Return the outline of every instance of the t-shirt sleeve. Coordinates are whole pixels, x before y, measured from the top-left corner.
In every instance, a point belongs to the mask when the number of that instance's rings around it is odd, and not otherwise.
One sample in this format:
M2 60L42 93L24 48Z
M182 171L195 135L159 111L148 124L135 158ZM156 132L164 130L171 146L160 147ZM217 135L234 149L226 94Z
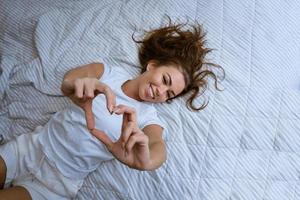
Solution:
M139 116L137 116L138 118L138 124L141 129L145 128L148 125L155 124L160 126L165 130L165 125L159 118L157 112L155 108L151 106L151 107L146 109L142 109ZM165 131L163 132L165 133Z
M112 69L112 68L109 63L107 59L103 58L105 59L103 59L99 62L102 63L104 66L104 71L102 75L99 80L103 81L107 80L110 76L112 72L111 73Z

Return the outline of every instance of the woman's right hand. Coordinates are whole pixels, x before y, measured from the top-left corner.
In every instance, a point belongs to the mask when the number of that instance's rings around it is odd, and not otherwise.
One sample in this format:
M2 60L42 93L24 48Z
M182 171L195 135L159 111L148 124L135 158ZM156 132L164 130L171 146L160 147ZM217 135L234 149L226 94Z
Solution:
M99 94L101 93L105 95L107 104L107 108L110 113L112 113L114 108L116 104L116 98L114 93L109 86L101 82L97 79L95 78L85 77L83 78L78 78L72 81L64 80L62 84L62 88L61 88L64 94L70 98L74 103L82 108L85 112L87 124L87 126L89 130L93 130L95 128L95 124L94 117L92 110L92 102L95 97Z

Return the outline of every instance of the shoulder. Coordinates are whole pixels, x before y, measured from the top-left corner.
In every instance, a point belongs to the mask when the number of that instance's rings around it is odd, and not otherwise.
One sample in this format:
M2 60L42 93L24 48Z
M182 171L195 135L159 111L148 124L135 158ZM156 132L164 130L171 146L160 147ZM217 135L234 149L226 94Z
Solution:
M128 71L122 64L123 63L119 63L110 58L106 58L102 60L101 59L102 66L99 65L99 68L102 68L103 72L102 76L99 79L102 81L111 79L115 81L120 80L127 80L133 77L133 74L129 72Z
M150 125L153 125L160 127L163 130L165 126L161 120L160 119L157 111L153 104L149 103L141 103L141 106L138 107L140 108L136 111L138 116L139 126L142 130L143 129ZM154 126L150 126L152 127ZM157 129L156 127L155 129Z
M149 103L141 103L140 107L139 105L139 110L136 111L138 116L137 115L139 126L145 134L149 137L149 141L154 142L162 141L163 139L163 134L164 126L162 122L159 118L158 113L156 109L153 104Z

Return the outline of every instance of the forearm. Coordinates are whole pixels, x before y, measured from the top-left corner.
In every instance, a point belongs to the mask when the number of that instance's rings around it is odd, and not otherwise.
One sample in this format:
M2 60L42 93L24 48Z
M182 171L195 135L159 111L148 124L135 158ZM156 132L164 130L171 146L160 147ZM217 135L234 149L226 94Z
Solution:
M158 141L160 142L155 142L149 145L150 151L150 164L147 168L146 170L154 170L158 168L166 161L167 157L166 149L165 145L163 141Z

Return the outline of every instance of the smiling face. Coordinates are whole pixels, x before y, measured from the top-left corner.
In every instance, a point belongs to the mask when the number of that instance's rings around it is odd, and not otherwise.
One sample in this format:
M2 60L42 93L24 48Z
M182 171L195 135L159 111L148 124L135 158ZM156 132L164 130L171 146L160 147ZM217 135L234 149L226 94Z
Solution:
M178 95L183 91L185 87L185 83L184 76L180 70L173 64L166 65L162 65L158 66L155 61L149 61L147 67L147 71L142 74L138 79L138 94L139 100L148 102L159 103L164 102Z

